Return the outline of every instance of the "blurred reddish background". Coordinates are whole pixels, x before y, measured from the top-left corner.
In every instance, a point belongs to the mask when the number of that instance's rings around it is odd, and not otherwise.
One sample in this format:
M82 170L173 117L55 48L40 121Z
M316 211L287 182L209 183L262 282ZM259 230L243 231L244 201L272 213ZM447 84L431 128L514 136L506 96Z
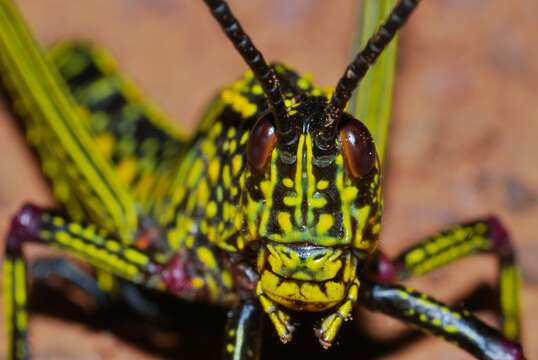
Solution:
M538 32L538 2L531 0L510 1L496 0L425 0L402 33L400 48L393 123L389 145L385 184L386 208L382 238L382 246L391 255L445 225L486 214L498 214L510 229L520 255L523 277L523 309L524 343L529 359L538 358L538 213L538 100L538 49L534 35ZM99 0L88 2L61 0L16 0L43 45L64 38L89 39L111 50L128 76L141 86L145 94L187 129L193 129L205 104L221 86L235 79L246 68L210 17L201 2L172 0ZM346 65L355 31L355 21L360 2L351 0L332 2L317 0L236 1L230 2L246 29L269 60L284 61L304 72L311 72L320 85L334 85ZM92 330L83 325L41 315L31 318L31 343L37 359L152 359L158 357L126 343L105 331ZM53 204L48 189L12 118L2 106L0 115L0 232L4 234L10 217L25 200L42 205ZM495 261L486 255L462 261L410 283L415 287L448 302L458 299L484 281L492 283L495 276ZM421 338L383 359L467 359L468 355L443 341L430 338ZM361 322L371 321L370 334L381 337L400 332L401 325L384 317L361 314ZM494 320L491 315L484 313L485 319Z

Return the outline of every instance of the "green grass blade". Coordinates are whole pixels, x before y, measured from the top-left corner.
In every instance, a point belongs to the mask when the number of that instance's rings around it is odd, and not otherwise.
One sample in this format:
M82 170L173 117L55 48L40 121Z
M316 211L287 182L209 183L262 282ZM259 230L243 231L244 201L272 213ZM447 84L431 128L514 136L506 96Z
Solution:
M396 37L379 58L376 63L369 71L366 77L362 80L360 85L350 101L349 111L364 123L372 133L381 162L383 162L387 144L387 137L391 116L392 99L396 60L397 44L398 38ZM355 53L364 47L370 37L374 33L396 4L397 0L363 0L361 16L359 22L359 40L355 42Z

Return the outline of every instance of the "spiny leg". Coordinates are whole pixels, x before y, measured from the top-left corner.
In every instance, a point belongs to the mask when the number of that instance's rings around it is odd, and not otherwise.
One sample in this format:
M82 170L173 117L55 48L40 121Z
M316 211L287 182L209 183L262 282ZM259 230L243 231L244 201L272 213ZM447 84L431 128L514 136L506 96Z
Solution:
M57 278L63 280L81 290L86 294L94 301L98 308L106 306L116 299L124 301L127 306L137 314L144 318L155 318L159 313L159 308L144 296L141 290L135 285L120 278L115 277L108 272L98 271L94 275L86 271L69 259L60 257L52 258L39 258L33 262L30 273L32 279L37 280L48 281L52 278Z
M27 315L26 268L20 248L12 248L8 247L5 253L5 257L3 263L3 296L5 329L7 336L7 359L19 359L21 360L29 358L29 351L27 343ZM14 242L14 239L8 237L8 244Z
M34 261L31 266L30 272L32 279L46 282L51 280L49 279L59 279L73 285L92 298L92 299L97 305L104 304L107 300L107 293L101 289L96 278L89 273L83 270L73 262L65 258L57 257L50 258L40 258Z
M459 311L448 307L444 304L430 297L398 285L380 284L364 282L360 289L361 303L371 310L383 313L415 326L421 330L444 338L448 341L452 342L480 359L490 360L511 359L524 359L521 345L506 338L495 329L487 325L467 311Z
M467 256L480 253L492 253L498 258L499 274L498 282L499 290L503 332L509 339L518 340L520 336L519 295L520 281L520 273L515 263L516 257L515 251L507 231L495 217L487 218L454 226L429 237L401 253L393 262L382 255L378 260L377 279L383 282L403 280L435 270L449 263Z
M224 344L223 357L224 360L254 360L260 358L260 352L263 327L263 311L256 299L245 301L229 312L224 334L225 340Z
M179 256L163 254L147 254L132 246L127 246L94 226L87 226L72 222L57 213L33 206L27 205L14 217L7 237L3 276L3 290L6 325L8 336L9 359L29 359L29 353L27 342L27 314L26 307L27 295L26 272L27 268L22 250L24 244L33 243L57 247L83 259L98 269L124 279L147 287L185 297L194 296L200 289L193 285L191 274L187 265Z

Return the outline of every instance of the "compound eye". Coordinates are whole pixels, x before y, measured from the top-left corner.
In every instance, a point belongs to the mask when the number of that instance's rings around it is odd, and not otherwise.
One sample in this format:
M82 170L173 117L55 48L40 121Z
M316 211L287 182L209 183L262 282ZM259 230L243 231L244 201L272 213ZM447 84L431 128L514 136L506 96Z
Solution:
M375 164L376 160L376 152L372 137L366 127L361 122L354 119L349 119L342 127L340 131L340 139L342 146L346 167L353 178L358 179L363 177L369 173Z
M277 142L277 139L274 126L271 120L273 115L269 112L258 120L251 131L247 145L247 158L250 165L255 169L261 172L265 167Z

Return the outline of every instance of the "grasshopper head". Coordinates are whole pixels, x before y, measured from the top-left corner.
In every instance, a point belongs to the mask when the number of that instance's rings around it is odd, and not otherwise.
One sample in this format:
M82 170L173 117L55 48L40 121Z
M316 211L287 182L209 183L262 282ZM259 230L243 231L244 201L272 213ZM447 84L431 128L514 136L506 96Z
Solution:
M329 134L325 133L329 107L328 98L308 96L288 109L288 118L292 125L286 134L279 131L270 112L261 117L253 127L247 145L248 169L246 173L245 184L247 191L245 206L250 238L260 242L257 267L260 278L259 287L266 296L276 303L294 310L318 311L325 310L341 303L347 296L348 287L357 280L357 268L362 266L375 247L380 224L381 206L380 167L372 137L364 125L347 113L343 113L336 132Z

